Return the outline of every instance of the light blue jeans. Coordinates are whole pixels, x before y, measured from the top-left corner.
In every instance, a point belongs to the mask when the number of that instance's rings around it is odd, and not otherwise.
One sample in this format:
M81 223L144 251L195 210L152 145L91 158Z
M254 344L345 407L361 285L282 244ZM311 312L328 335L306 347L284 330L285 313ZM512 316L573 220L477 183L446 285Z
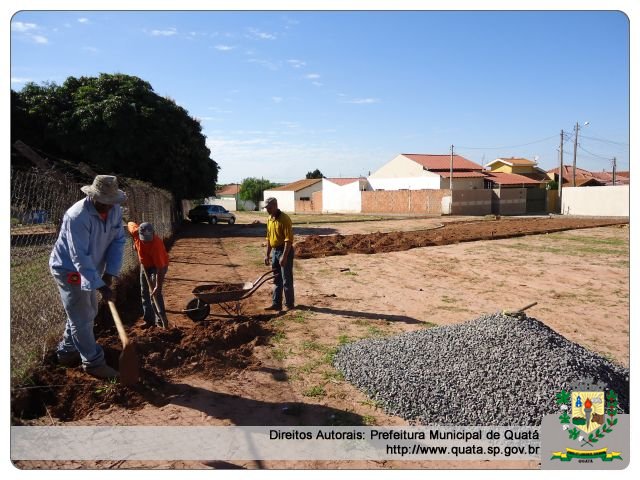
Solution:
M103 350L96 342L94 334L94 321L98 311L98 304L96 291L92 290L88 291L82 290L79 284L69 284L67 280L68 271L59 269L50 269L58 287L62 302L67 318L62 340L57 347L57 354L61 356L79 352L84 367L95 367L105 364L105 360Z
M162 319L157 316L151 299L150 292L146 279L144 275L143 267L141 265L140 270L141 295L144 321L149 325L156 325L158 326L162 324ZM162 292L157 292L155 296L160 310L160 315L165 316L165 306ZM157 267L146 267L146 271L152 286L156 283Z

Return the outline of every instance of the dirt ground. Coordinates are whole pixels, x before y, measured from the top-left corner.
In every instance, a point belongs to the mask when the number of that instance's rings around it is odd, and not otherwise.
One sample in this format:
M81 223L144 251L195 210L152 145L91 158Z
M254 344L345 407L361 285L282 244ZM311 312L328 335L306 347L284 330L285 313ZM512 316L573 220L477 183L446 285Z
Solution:
M264 272L264 224L208 225L186 224L170 251L171 263L165 286L165 300L171 329L142 329L134 312L129 334L136 343L142 370L141 384L133 387L101 383L84 375L81 370L56 367L51 355L34 377L35 385L51 387L32 389L11 398L15 424L31 425L408 425L404 419L388 415L341 377L331 364L331 355L340 344L366 337L383 336L471 320L487 312L517 309L537 301L527 312L564 336L620 364L629 366L629 223L616 219L545 218L491 219L429 218L294 226L297 253L294 268L297 309L282 314L265 314L263 308L270 304L270 284L240 303L211 306L211 313L203 322L194 322L182 312L197 286L252 281ZM321 468L538 468L538 462L363 462L184 462L22 462L18 462L19 468ZM120 344L114 329L99 333L110 364L117 366ZM516 236L535 232L556 232L536 235Z

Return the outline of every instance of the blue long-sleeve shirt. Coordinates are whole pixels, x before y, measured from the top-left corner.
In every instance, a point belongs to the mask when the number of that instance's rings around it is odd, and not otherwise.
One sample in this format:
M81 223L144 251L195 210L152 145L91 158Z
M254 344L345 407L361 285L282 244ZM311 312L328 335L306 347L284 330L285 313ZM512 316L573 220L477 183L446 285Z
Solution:
M81 290L94 290L106 285L101 277L105 273L118 277L122 265L124 246L126 241L120 204L111 208L105 221L103 221L89 197L77 202L67 210L64 216L60 233L51 253L49 263L50 268L79 272L81 276Z

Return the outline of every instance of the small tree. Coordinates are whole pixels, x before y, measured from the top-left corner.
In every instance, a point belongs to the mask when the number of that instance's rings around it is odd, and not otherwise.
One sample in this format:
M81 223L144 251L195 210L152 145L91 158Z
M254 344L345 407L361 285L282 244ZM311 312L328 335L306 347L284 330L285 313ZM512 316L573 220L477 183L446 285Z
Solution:
M312 172L308 172L306 175L306 179L320 179L325 177L319 169L316 169Z
M258 210L258 206L265 190L275 187L276 186L272 181L250 177L243 180L239 193L240 199L247 201L252 201L256 206L256 210Z

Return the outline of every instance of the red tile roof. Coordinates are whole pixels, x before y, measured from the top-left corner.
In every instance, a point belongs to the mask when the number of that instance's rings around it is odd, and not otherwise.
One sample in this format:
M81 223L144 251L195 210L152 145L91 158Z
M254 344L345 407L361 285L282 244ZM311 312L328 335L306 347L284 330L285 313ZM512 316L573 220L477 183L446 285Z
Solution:
M451 178L449 177L458 178L483 178L486 176L484 173L475 171L456 171L454 170L451 176L450 171L446 171L438 171L432 172L439 175L444 178Z
M613 172L593 172L594 177L608 185L613 185ZM616 184L629 184L629 172L616 172Z
M538 185L543 182L536 180L532 179L522 175L503 172L487 172L487 180L499 185Z
M224 187L217 191L216 190L216 194L217 196L228 195L235 195L239 192L240 186L239 184L232 184Z
M298 191L313 185L321 181L323 179L304 179L282 186L270 189L270 191Z
M576 186L580 186L588 183L590 185L603 185L607 182L598 179L596 175L593 172L579 168L576 168ZM562 175L563 185L573 185L573 167L571 166L563 165L563 171ZM555 168L547 171L550 173L558 174L560 168Z
M436 154L401 154L404 156L423 166L426 170L449 170L451 162L451 154L446 154L442 155ZM453 155L453 169L474 170L482 170L482 166L471 161L459 155Z
M335 184L342 186L359 181L362 178L324 178L327 180Z

